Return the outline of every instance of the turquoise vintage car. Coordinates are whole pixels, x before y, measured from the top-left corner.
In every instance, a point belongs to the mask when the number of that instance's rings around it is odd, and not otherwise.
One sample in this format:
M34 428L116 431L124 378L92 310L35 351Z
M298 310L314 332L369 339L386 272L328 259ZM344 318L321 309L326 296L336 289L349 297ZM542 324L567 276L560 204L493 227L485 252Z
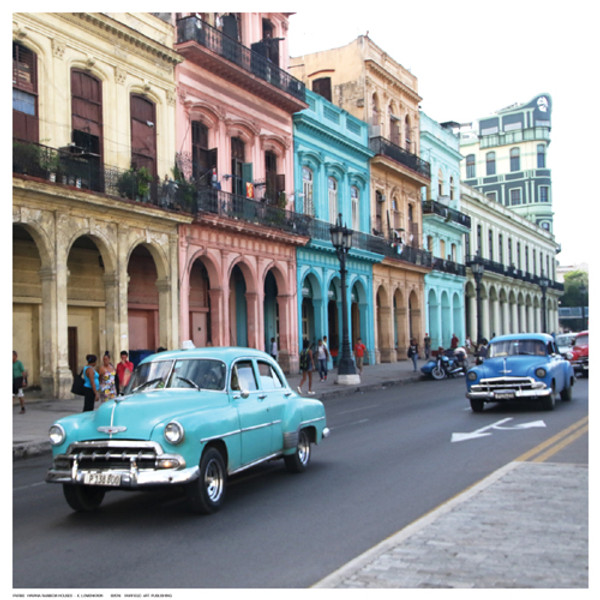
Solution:
M283 458L289 471L301 472L308 466L311 455L311 444L318 444L329 434L324 407L321 401L302 397L291 390L277 362L265 353L247 348L211 348L163 352L146 357L135 370L123 396L104 403L97 410L64 417L52 425L49 434L53 450L53 463L46 476L46 482L63 484L65 500L75 511L88 511L98 507L107 491L153 488L157 486L183 486L192 509L203 514L219 510L224 500L228 476L269 460Z
M572 399L572 387L575 381L573 367L560 354L551 335L543 334L515 334L495 337L489 344L487 357L482 363L468 370L466 378L467 396L474 412L482 412L485 402L515 402L534 399L541 400L543 407L548 410L554 409L557 393L564 402Z

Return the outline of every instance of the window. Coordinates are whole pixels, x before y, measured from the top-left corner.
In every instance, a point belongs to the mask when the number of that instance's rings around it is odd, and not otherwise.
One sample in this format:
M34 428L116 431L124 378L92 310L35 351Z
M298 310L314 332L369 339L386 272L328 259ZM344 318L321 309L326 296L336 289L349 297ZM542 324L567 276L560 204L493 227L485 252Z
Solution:
M466 176L468 179L477 177L476 176L475 161L475 154L471 154L466 157Z
M351 205L352 227L353 230L360 230L359 223L359 189L355 186L351 186Z
M521 204L521 189L519 188L515 188L510 190L510 203L512 206Z
M208 128L202 122L196 121L192 121L192 174L194 179L201 184L212 184L211 178L212 169L217 167L217 148L209 150L208 133Z
M449 191L451 200L454 200L454 178L452 175L450 178L450 189Z
M248 391L248 392L257 390L257 384L251 361L240 361L233 366L231 377L231 389L235 391Z
M495 152L488 152L486 155L486 175L494 175L496 172L496 163Z
M153 103L145 97L134 94L130 96L131 140L132 165L136 168L146 167L152 176L156 176L156 128L155 107Z
M330 223L335 224L339 210L338 209L338 184L336 179L332 177L328 177L328 191L329 213L329 217Z
M477 225L477 255L481 257L482 255L482 227L481 225Z
M39 142L39 126L37 100L37 57L32 51L20 44L13 42L13 137L24 141Z
M512 148L510 151L510 172L520 171L520 148Z
M245 145L242 139L234 136L231 140L232 189L232 193L239 195L245 196L246 192L244 184L244 173Z
M259 361L257 364L258 366L260 382L262 390L270 390L281 389L284 387L278 375L269 364Z
M488 192L485 194L486 198L490 200L491 201L497 201L497 192L495 191L491 192Z
M499 263L504 264L503 240L503 235L499 233L498 238L499 259Z
M313 187L313 171L305 165L302 169L303 187L303 191L304 199L303 197L304 206L303 213L314 216Z
M410 152L411 150L411 131L410 120L408 116L408 114L405 119L405 149Z
M540 168L545 168L546 166L546 147L544 144L541 144L537 145L537 167Z
M488 234L489 259L492 261L494 260L493 243L493 233L492 229L489 229Z
M332 98L331 91L331 77L324 77L313 80L312 85L312 90L326 99L331 102Z
M540 186L539 189L539 202L543 202L545 203L549 202L549 187L547 186Z

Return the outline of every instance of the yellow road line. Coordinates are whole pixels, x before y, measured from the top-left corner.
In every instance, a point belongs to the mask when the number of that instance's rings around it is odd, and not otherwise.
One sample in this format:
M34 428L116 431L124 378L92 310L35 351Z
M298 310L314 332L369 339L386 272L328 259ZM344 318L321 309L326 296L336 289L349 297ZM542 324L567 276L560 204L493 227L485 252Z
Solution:
M523 462L532 459L532 462L542 462L588 431L589 427L589 417L587 416L562 431L515 459L515 461L519 461Z

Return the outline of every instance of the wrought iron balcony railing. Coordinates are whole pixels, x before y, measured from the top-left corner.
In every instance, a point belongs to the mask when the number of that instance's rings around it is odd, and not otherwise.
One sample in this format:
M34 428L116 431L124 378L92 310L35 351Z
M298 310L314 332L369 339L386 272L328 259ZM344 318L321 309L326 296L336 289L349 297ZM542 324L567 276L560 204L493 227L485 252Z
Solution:
M409 262L416 265L428 267L432 267L432 256L430 252L409 246L401 245L394 241L380 236L377 236L354 230L352 237L352 247L388 257ZM328 222L311 218L309 225L309 234L312 239L327 242L331 242L330 229L332 224Z
M464 226L470 229L471 227L471 217L451 207L446 206L439 202L432 200L422 201L423 213L426 214L433 214L441 216L447 220Z
M177 21L177 43L181 44L186 42L193 41L237 66L300 100L305 103L305 84L273 63L267 58L248 48L195 16L189 16Z
M309 237L309 223L311 218L306 215L287 210L261 202L251 200L245 197L209 187L200 187L197 192L197 199L195 207L199 214L203 212L210 213L228 218L242 220L246 222L278 229L285 232Z
M462 276L466 276L466 266L462 264L453 261L440 258L433 258L432 266L434 270L455 275Z
M413 154L382 137L372 137L369 141L369 148L377 154L386 156L400 163L423 176L429 179L431 178L430 167L430 163Z

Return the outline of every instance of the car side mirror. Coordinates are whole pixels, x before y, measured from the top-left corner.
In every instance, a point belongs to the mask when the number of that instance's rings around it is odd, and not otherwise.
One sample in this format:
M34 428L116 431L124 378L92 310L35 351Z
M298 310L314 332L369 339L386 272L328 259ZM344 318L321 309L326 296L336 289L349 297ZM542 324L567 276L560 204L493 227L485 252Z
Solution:
M484 360L483 357L477 357L476 361L476 365L479 365L483 364Z

